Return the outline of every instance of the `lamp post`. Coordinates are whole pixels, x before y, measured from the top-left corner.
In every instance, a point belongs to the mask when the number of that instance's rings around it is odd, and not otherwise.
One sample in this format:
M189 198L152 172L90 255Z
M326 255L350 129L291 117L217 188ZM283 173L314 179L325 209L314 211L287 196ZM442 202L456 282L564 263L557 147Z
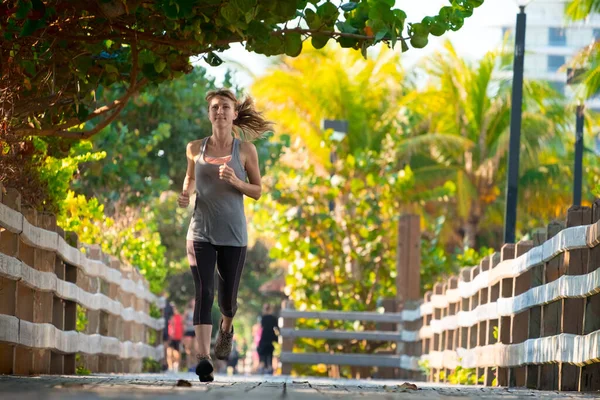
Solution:
M513 67L512 98L508 161L508 165L504 235L504 243L514 243L515 239L518 187L520 147L520 135L522 116L522 103L523 85L524 65L526 18L525 7L530 1L518 0L517 3L519 7L520 11L517 15L516 23L515 42L515 47Z
M582 101L579 102L576 108L576 130L575 151L574 172L573 195L573 205L581 206L582 188L582 170L583 156L584 140L583 136L584 124L584 113L585 107ZM571 85L578 84L586 70L567 68L567 85Z
M331 138L334 142L341 142L345 137L348 131L348 121L344 120L332 120L324 119L322 122L322 130L332 129L333 131ZM336 148L334 147L330 149L330 162L333 164L337 159L337 155ZM329 203L329 211L333 212L335 208L335 203L332 199ZM334 175L332 170L330 177L331 179Z

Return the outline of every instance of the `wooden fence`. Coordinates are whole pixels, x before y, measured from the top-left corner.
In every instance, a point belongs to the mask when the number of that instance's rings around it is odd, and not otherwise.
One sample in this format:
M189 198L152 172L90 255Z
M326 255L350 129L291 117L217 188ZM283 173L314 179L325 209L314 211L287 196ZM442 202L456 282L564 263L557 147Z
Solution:
M571 207L565 224L556 221L534 233L533 240L504 245L501 251L483 259L479 265L461 270L459 274L435 285L432 291L427 293L420 305L403 301L405 307L401 313L371 315L366 313L301 312L284 309L281 314L282 348L282 373L290 373L292 363L362 365L399 368L400 374L394 377L419 378L418 364L428 365L429 373L425 378L431 381L446 381L458 367L472 370L478 381L486 385L515 386L551 390L576 391L600 390L600 200L596 200L593 207ZM390 356L362 355L333 355L321 353L293 353L294 339L299 337L313 337L327 339L389 340L397 342L397 354ZM359 332L309 331L293 329L297 318L360 320L379 320L397 324L396 332Z
M343 365L357 367L353 372L356 377L372 377L370 367L377 367L376 376L380 378L397 378L418 379L422 378L418 363L422 350L420 331L423 322L420 311L420 217L416 215L405 215L400 218L398 226L396 290L398 294L395 299L383 299L382 303L385 313L370 312L306 311L295 311L291 302L285 301L280 315L280 327L282 348L281 361L283 374L290 374L293 364L323 364L335 366ZM387 349L376 354L339 354L317 353L293 353L295 338L311 338L337 340L363 340L377 342L387 342ZM301 318L334 321L371 321L377 323L377 331L303 330L295 328L296 320Z
M370 312L306 311L295 311L290 301L286 303L280 314L280 335L282 343L282 350L280 358L282 365L282 374L287 375L291 373L293 363L314 365L321 364L338 366L342 365L356 367L378 367L377 378L391 378L395 377L417 379L421 376L418 363L421 352L421 346L419 338L419 330L414 328L422 323L417 303L407 304L405 310L397 313L393 308L396 302L388 301L389 308L386 313ZM318 353L293 353L293 347L295 338L306 338L339 340L370 341L393 343L394 351L375 354L340 354ZM370 321L379 323L381 330L373 331L314 330L300 329L294 329L296 320L301 318L334 321ZM371 371L362 369L362 377L371 377Z
M82 245L75 234L57 228L55 216L37 213L32 209L21 207L19 193L13 189L5 189L0 186L0 374L74 374L78 366L94 372L141 372L144 357L159 360L163 358L162 333L164 319L150 317L151 302L160 310L164 307L164 300L149 292L148 284L136 269L122 264L116 259L101 252L99 246Z
M424 358L432 369L428 380L440 381L440 371L444 371L446 376L458 367L472 368L485 385L492 385L497 377L497 384L503 386L523 386L546 390L600 390L600 200L596 200L593 207L572 207L568 212L566 227L560 222L553 222L547 228L535 232L533 240L504 245L500 252L484 259L478 266L463 269L460 274L436 285L431 293L427 294L421 310L425 320L422 334Z

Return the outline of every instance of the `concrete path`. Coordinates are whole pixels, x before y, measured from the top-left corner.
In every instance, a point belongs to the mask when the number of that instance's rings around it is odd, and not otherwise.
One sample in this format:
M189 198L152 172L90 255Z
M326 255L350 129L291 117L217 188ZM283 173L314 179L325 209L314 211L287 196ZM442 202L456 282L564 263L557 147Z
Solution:
M256 376L217 376L215 382L208 384L200 383L195 374L184 373L180 374L144 374L134 375L100 374L89 376L44 376L34 377L0 376L0 400L55 399L142 399L146 400L155 399L221 399L225 400L234 399L252 400L281 399L292 400L301 399L420 399L531 399L540 398L545 400L556 399L585 399L600 398L600 393L569 393L547 392L519 389L472 387L464 387L416 382L418 390L403 388L404 381L338 380L319 378L307 378Z

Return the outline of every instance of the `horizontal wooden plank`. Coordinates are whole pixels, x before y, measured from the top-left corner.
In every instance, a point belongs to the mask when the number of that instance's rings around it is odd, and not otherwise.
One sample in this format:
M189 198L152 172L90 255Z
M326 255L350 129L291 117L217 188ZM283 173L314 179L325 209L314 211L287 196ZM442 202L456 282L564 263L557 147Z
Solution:
M81 269L87 276L94 277L98 277L110 283L113 283L121 287L122 290L132 294L139 298L152 302L160 308L164 308L166 300L153 294L145 287L141 281L136 282L125 277L120 271L110 267L98 260L93 260L88 258L77 249L67 244L65 240L59 236L58 239L58 248L57 253L64 261Z
M42 272L34 269L28 266L18 259L0 253L0 275L9 279L19 281L27 286L40 291L48 292L52 292L62 299L75 301L87 309L94 310L103 310L113 315L120 316L124 320L146 325L157 330L163 329L165 325L164 318L156 319L143 312L137 311L131 307L125 308L121 303L106 296L100 293L89 293L78 287L73 283L59 279L53 272Z
M460 311L457 315L447 316L439 320L431 320L431 329L433 333L440 333L445 330L453 330L459 327L469 327L483 321L497 319L501 317L514 315L534 307L548 304L566 298L577 298L588 297L600 293L600 268L586 275L564 275L549 283L532 288L519 296L498 299L498 301L480 305L473 310L468 312Z
M596 331L586 335L563 334L528 340L522 343L506 345L498 343L493 345L476 347L472 349L460 348L456 351L432 352L422 359L427 359L431 368L446 368L453 369L459 364L464 368L487 367L514 367L529 364L541 364L562 362L579 366L600 362L600 331Z
M51 324L43 323L34 323L11 316L0 314L0 342L5 342L17 344L28 347L42 349L48 349L67 354L81 353L111 355L124 359L135 359L152 358L156 360L162 360L164 352L163 344L155 347L140 342L134 343L129 341L121 342L117 338L98 335L88 335L74 331L61 331Z
M284 318L297 319L303 318L306 319L334 320L339 321L372 321L377 322L402 323L402 313L379 313L375 312L337 311L300 311L285 309L280 311L280 316Z
M420 304L417 308L413 309L404 309L401 313L403 322L410 322L418 320L422 318L421 306Z
M17 211L12 209L4 204L0 203L0 226L15 234L20 234L23 229L23 222L24 218L22 214Z
M23 218L23 229L19 237L27 244L33 247L45 250L57 252L57 243L58 233L41 228L35 226L29 223L26 218Z
M53 251L66 262L79 268L87 275L91 277L98 277L103 279L110 283L118 284L125 291L133 294L137 297L154 303L160 308L164 308L166 301L152 293L145 287L141 281L135 282L123 276L121 272L97 260L92 260L87 257L77 249L67 244L66 241L55 232L34 226L20 213L0 203L0 226L16 234L27 244L34 247L49 251Z
M314 365L318 364L375 367L380 367L401 368L411 370L419 370L418 363L419 358L402 355L382 355L360 354L338 354L316 353L300 353L282 352L280 356L281 362L286 363L311 364Z
M345 340L361 340L384 341L401 341L402 337L400 332L365 331L353 331L331 330L311 330L303 329L281 328L280 331L282 337L297 338L311 338L322 339Z
M457 289L448 290L446 294L432 296L431 302L426 303L421 306L421 315L427 315L432 308L446 308L449 304L458 302L462 298L469 298L483 289L491 287L503 279L516 277L529 270L552 259L563 252L590 247L598 246L600 226L598 222L591 225L576 226L565 229L541 245L533 248L524 254L514 259L502 261L493 269L480 272L472 281L466 282L460 276Z

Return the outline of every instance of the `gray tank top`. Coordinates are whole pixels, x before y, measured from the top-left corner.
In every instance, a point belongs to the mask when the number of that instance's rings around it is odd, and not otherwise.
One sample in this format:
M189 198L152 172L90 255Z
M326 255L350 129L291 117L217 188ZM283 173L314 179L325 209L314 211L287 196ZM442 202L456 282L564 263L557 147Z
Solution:
M208 138L204 138L200 154L195 164L195 183L196 198L193 215L188 229L187 240L209 242L214 245L243 247L247 246L247 231L244 207L243 194L228 183L219 179L219 165L212 164L205 162L205 151ZM232 145L231 160L227 164L232 168L239 179L246 182L246 172L241 163L239 152L240 141L235 137Z

